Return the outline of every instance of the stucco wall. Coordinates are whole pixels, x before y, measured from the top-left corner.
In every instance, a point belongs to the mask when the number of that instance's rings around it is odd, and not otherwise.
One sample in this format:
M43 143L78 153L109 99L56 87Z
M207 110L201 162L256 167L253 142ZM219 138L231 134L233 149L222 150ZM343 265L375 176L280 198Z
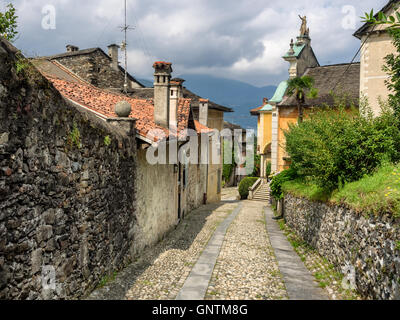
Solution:
M388 80L388 75L381 69L385 64L384 58L388 55L396 52L389 35L383 31L387 26L382 25L374 27L374 31L379 30L383 30L378 34L374 33L369 36L365 35L361 38L361 43L365 43L361 51L361 56L360 60L361 64L360 85L360 94L366 96L375 114L378 115L380 112L379 98L387 99L389 92L385 84L385 80ZM386 14L391 15L395 13L395 10L391 10Z
M262 117L260 125L262 125L262 130L260 138L261 138L261 148L260 153L264 153L265 148L272 142L272 112L264 113L264 112L260 114L261 119Z
M178 199L177 188L178 178L177 173L174 173L174 165L159 164L155 165L150 165L146 158L146 150L138 150L137 161L138 167L136 180L137 192L137 208L138 206L136 232L137 250L141 250L148 246L155 244L172 228L176 226L178 219L178 210L177 203Z
M361 95L366 97L375 114L378 115L380 111L379 99L383 99L384 102L387 99L389 92L385 84L385 80L387 80L388 76L382 69L385 63L384 59L388 54L396 52L391 42L391 39L387 33L378 35L371 35L366 42L361 52L360 66L361 70L360 79L360 89ZM363 37L362 41L363 43L367 37Z
M341 272L348 271L355 276L355 284L357 289L365 298L380 299L400 299L400 250L398 243L400 236L400 219L395 219L390 215L374 216L368 217L365 213L361 214L344 206L329 205L324 203L314 202L286 194L284 201L284 216L288 226L331 263Z
M296 106L292 108L279 108L279 131L278 138L279 142L278 155L278 171L282 171L288 168L288 164L283 158L287 156L285 149L286 142L284 132L286 130L289 128L289 124L297 123L298 119L298 111Z
M208 169L208 185L207 200L209 203L213 203L221 201L222 181L222 146L221 149L221 160L220 164L214 164L210 164ZM224 112L210 109L209 114L208 127L210 128L219 130L220 132L223 130L223 126ZM210 163L211 163L212 155L210 151Z

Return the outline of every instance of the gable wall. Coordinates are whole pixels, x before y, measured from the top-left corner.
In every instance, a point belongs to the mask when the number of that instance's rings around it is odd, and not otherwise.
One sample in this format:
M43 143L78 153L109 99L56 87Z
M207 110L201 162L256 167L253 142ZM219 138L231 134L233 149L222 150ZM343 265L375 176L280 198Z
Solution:
M385 63L384 58L388 55L396 52L391 39L387 33L383 32L379 34L371 34L369 38L365 35L361 38L361 43L365 43L361 51L361 56L360 60L361 64L360 79L360 89L361 97L364 96L367 98L372 109L377 116L380 112L380 108L379 99L387 100L389 92L385 84L385 80L387 80L388 76L382 69ZM374 28L374 30L383 30L385 27L381 25ZM392 15L395 11L391 10L387 14Z
M111 62L104 54L99 51L94 52L89 54L58 58L54 59L85 80L98 87L103 89L116 88L123 89L124 81L124 74L121 70L117 71L112 68L110 64ZM132 88L141 88L138 84L128 79L128 82Z

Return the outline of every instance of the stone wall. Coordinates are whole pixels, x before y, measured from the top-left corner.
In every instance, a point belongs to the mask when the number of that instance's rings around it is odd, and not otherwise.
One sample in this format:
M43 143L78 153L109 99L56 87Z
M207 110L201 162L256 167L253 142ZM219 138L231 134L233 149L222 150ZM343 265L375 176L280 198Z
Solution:
M82 297L91 291L103 276L126 265L135 251L135 236L136 212L135 186L136 150L135 140L128 137L126 132L68 104L44 77L24 60L15 58L16 49L0 38L0 299L66 299ZM56 272L56 290L44 290L42 284L42 266L51 266Z
M400 219L395 220L391 215L383 215L379 217L367 217L343 206L336 206L295 197L287 194L284 201L284 217L289 227L314 248L340 271L347 266L353 267L355 271L355 283L360 294L366 298L377 299L400 299L400 250L398 242L400 241Z

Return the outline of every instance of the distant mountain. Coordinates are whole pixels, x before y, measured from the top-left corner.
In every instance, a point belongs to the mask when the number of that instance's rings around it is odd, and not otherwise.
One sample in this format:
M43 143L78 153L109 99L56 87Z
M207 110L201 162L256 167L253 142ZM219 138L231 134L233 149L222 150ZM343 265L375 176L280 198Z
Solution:
M189 90L202 97L207 98L219 104L232 108L235 112L225 114L225 120L239 125L247 129L257 129L257 118L250 115L250 110L261 105L264 97L271 99L277 87L275 86L256 87L244 82L229 79L214 77L206 75L199 75L190 74L178 76L186 80L184 84ZM152 86L152 82L148 80L137 79L146 86Z
M143 79L137 79L137 81L138 81L146 87L153 87L153 82L149 80Z

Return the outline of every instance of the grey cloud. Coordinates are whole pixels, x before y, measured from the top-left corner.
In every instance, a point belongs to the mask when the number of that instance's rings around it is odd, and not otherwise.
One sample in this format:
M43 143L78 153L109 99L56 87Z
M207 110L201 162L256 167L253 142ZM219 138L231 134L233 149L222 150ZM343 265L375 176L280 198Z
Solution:
M352 37L353 30L345 30L340 26L341 8L345 5L354 5L357 11L357 18L372 7L379 10L387 0L339 0L335 1L319 0L283 0L279 1L251 0L189 0L185 1L167 0L128 0L128 11L129 23L137 28L129 36L130 49L141 50L151 54L150 59L167 59L179 66L179 71L184 73L202 69L215 76L221 76L221 71L226 76L258 85L275 84L287 75L286 67L272 73L266 71L274 68L277 61L288 47L272 51L275 43L289 42L298 32L299 22L297 13L317 16L322 13L326 19L316 22L311 21L313 46L321 63L330 62L334 63L348 61L356 51L360 42ZM122 42L122 35L118 28L123 22L123 0L80 1L76 0L14 0L18 10L21 36L15 45L28 54L47 55L58 53L65 50L65 45L69 43L85 48L98 46L105 49L108 44ZM47 4L53 4L57 10L57 30L42 30L41 25L41 8ZM265 52L272 55L265 58L265 68L254 68L238 71L233 68L234 64L244 59L250 63L265 56ZM136 76L149 76L152 72L150 62L148 68L140 68L132 61L130 70L149 70ZM272 42L267 48L264 44L265 40Z

